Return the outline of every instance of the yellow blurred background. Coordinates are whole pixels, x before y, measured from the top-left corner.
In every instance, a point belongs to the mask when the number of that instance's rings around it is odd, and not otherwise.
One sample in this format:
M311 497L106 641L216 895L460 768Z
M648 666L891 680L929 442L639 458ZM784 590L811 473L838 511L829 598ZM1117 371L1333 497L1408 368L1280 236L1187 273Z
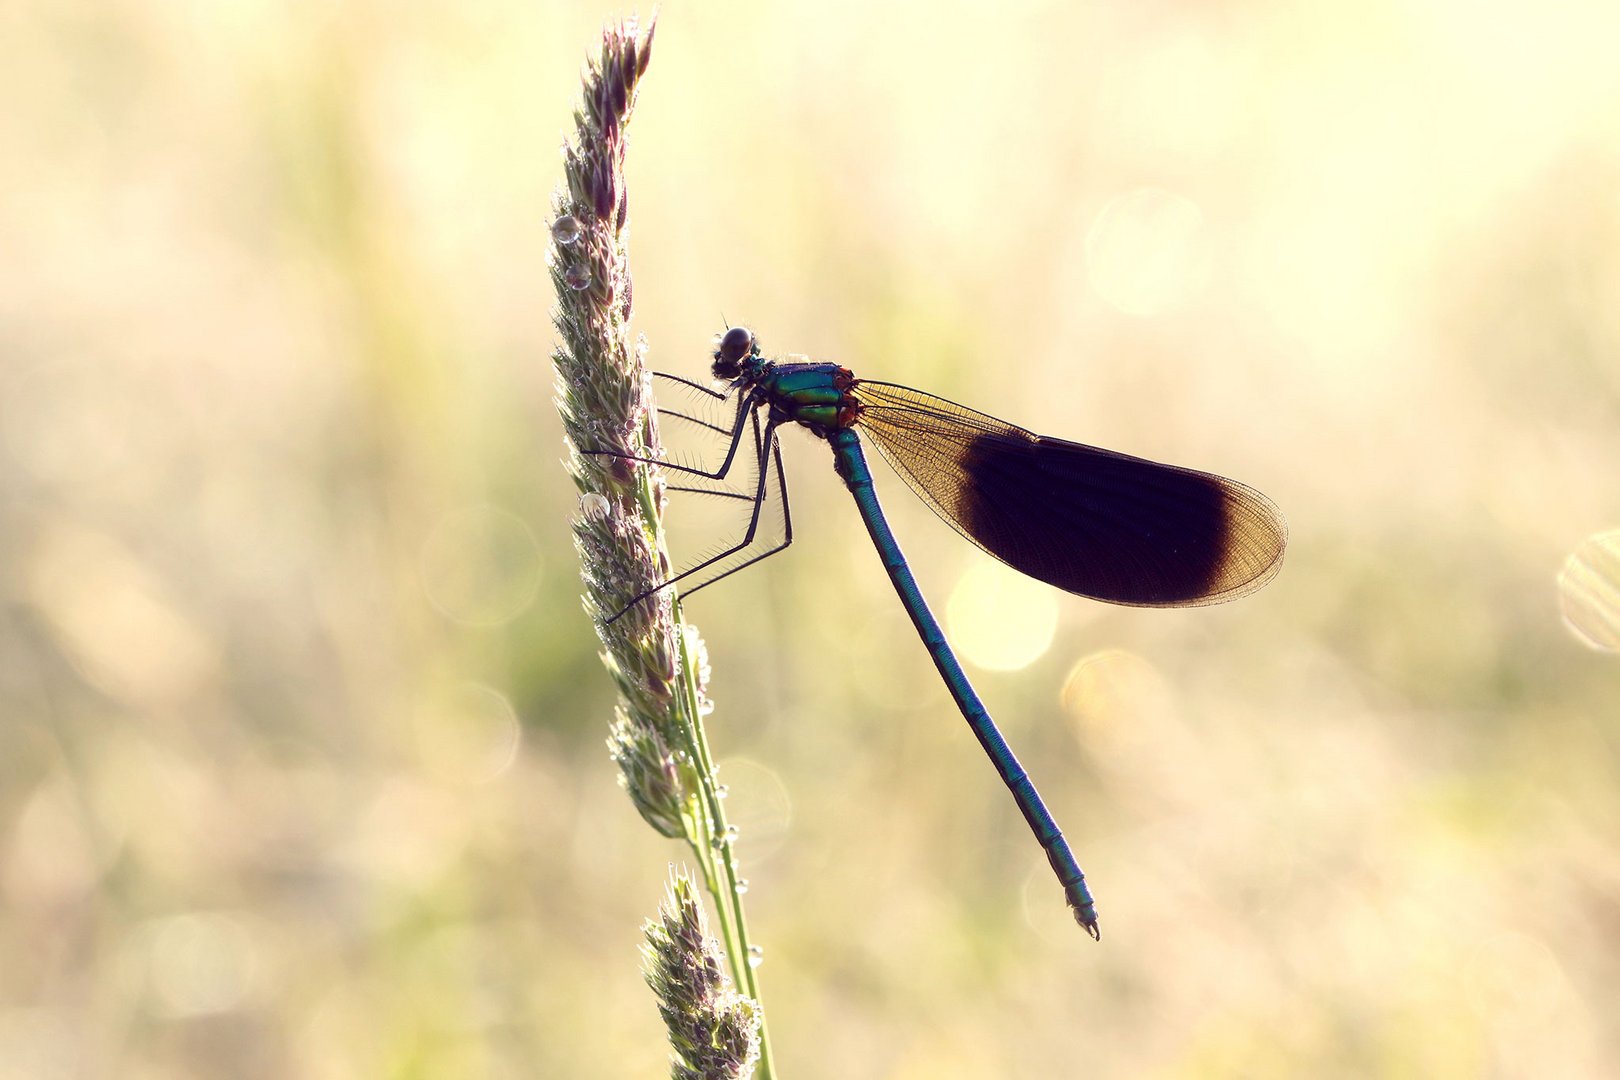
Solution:
M783 1077L1617 1076L1620 1066L1620 672L1620 516L1620 8L1609 2L857 3L668 3L629 133L636 323L658 368L699 377L723 320L753 326L769 352L798 351L958 399L1036 430L1228 474L1265 490L1290 516L1289 563L1267 590L1228 607L1176 612L1115 609L1010 582L881 470L892 521L987 701L1065 828L1100 900L1101 946L1071 924L1048 868L917 645L822 447L786 434L799 544L689 602L714 660L712 740L730 788L776 1055ZM648 830L619 790L603 744L613 699L579 595L549 358L548 210L582 61L613 9L577 3L23 1L0 10L0 1046L3 1078L665 1076L667 1047L635 950L679 847Z

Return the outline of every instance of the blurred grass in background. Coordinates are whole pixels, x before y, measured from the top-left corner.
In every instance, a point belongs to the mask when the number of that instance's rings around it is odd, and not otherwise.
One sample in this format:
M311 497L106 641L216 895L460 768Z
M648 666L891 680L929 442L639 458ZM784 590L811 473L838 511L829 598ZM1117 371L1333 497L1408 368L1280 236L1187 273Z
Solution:
M1033 429L1225 473L1264 489L1291 517L1290 563L1268 590L1231 607L1178 613L1112 609L1012 583L881 477L897 530L997 718L1041 785L1096 888L1107 934L1099 948L1072 926L1041 857L913 639L822 448L788 433L799 546L689 604L715 660L713 741L732 791L778 1061L786 1077L1614 1075L1620 1058L1620 661L1568 632L1614 640L1616 547L1592 538L1620 526L1620 10L1608 3L854 4L819 2L668 7L630 138L637 318L659 368L699 376L722 320L754 326L769 352L798 351L962 400ZM571 3L158 4L67 0L0 15L0 1072L4 1077L662 1076L664 1035L635 963L676 847L647 830L617 788L603 745L612 694L580 603L549 360L546 215L581 63L613 9Z

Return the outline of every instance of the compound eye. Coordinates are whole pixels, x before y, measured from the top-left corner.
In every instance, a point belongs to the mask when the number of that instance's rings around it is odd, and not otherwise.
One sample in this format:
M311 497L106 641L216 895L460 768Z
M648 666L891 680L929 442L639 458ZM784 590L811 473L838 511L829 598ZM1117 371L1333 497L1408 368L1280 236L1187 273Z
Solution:
M755 340L753 334L746 327L732 327L721 337L714 357L715 361L725 361L731 364L737 364L753 352Z

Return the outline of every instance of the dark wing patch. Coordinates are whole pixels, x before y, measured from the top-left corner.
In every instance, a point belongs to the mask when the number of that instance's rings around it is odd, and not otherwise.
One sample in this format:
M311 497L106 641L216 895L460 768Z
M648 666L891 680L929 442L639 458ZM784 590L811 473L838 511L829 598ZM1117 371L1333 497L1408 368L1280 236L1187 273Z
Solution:
M1021 572L1071 592L1120 605L1189 606L1227 601L1259 589L1280 570L1287 527L1278 508L1262 493L1229 479L1032 433L966 407L904 387L862 381L855 390L864 407L860 424L895 471L950 525L987 552Z

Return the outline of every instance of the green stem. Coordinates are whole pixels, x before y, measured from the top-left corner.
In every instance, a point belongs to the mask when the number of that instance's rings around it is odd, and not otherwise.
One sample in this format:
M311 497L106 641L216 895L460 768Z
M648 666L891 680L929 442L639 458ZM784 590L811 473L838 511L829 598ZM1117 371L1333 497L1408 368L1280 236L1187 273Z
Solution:
M697 697L695 678L682 678L684 731L698 776L704 814L708 820L708 836L699 835L692 844L704 873L706 887L714 899L734 979L760 1007L760 1079L771 1080L774 1074L774 1064L751 945L734 848L716 778L716 770L707 741ZM692 670L692 659L684 633L681 637L681 657L683 672ZM677 600L674 617L678 627L685 623ZM715 866L714 853L719 852L719 867Z

